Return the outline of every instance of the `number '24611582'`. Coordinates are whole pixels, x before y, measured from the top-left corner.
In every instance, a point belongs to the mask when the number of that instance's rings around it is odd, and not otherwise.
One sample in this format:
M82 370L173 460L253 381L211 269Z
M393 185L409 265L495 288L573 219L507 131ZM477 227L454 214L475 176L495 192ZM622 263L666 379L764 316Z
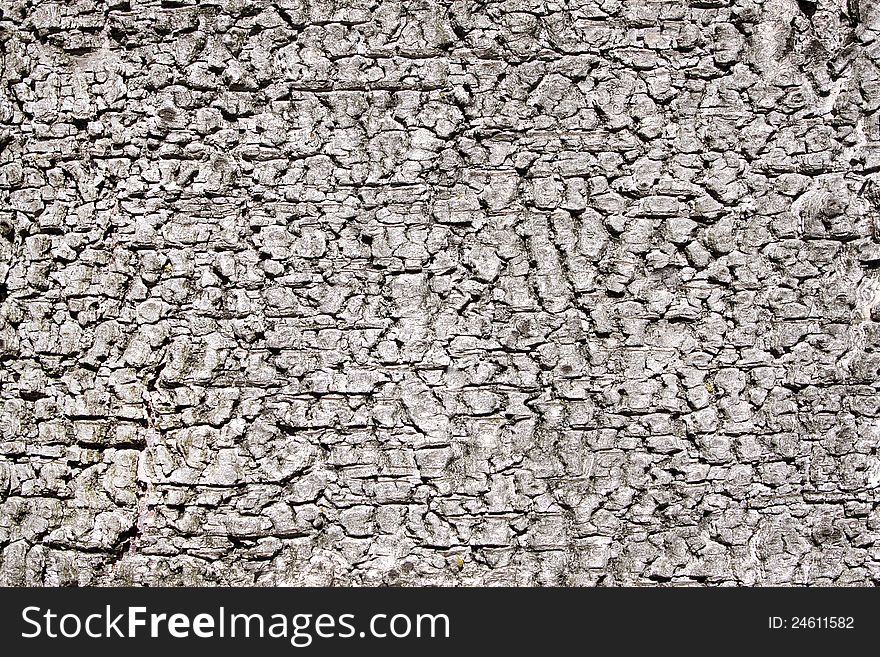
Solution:
M823 616L819 617L805 616L794 616L787 618L776 616L770 616L768 619L768 627L771 629L854 629L854 617L848 616Z

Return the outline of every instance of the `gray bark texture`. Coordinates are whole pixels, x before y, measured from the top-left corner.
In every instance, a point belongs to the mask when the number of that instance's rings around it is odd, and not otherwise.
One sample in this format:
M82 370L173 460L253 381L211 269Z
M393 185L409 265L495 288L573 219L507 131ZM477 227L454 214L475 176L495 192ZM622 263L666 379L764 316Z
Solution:
M0 0L0 585L627 585L880 584L880 2L868 0Z

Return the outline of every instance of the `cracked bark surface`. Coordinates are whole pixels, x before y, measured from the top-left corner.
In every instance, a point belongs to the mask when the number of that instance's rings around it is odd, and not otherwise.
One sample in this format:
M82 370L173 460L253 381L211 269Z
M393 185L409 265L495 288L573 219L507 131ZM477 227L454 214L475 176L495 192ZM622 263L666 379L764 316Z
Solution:
M875 584L880 582L880 380L880 6L872 0L508 0L504 1L268 0L0 0L0 585L376 585Z

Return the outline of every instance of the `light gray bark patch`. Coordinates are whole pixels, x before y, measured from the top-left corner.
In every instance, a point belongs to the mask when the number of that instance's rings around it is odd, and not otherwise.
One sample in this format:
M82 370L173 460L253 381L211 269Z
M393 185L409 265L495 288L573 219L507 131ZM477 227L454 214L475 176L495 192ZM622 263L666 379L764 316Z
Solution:
M0 585L378 585L877 584L880 297L880 8L867 0L751 0L438 2L245 0L226 2L0 2Z

